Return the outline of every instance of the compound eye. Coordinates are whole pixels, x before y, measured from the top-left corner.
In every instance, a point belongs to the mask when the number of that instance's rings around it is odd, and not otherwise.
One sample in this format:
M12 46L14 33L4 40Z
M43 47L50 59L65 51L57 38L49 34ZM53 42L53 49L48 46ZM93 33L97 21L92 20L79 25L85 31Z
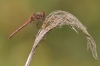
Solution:
M45 17L45 12L42 11L40 15L42 18Z

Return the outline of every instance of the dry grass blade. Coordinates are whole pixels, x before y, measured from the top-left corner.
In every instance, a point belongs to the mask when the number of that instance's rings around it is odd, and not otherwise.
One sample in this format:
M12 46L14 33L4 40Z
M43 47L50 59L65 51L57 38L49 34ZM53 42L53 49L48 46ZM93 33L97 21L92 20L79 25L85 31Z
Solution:
M34 54L36 48L38 44L43 38L46 34L48 32L52 29L54 29L56 27L60 27L64 25L68 25L74 30L78 33L76 29L74 28L80 29L86 36L88 42L88 46L91 48L92 52L93 55L95 59L98 59L96 48L96 44L94 40L93 39L84 26L83 24L82 26L82 24L76 17L69 13L64 11L58 10L56 11L54 11L49 14L46 18L42 26L41 27L41 28L38 33L36 37L35 41L30 54L27 61L25 66L29 66L30 63L32 59L32 57Z

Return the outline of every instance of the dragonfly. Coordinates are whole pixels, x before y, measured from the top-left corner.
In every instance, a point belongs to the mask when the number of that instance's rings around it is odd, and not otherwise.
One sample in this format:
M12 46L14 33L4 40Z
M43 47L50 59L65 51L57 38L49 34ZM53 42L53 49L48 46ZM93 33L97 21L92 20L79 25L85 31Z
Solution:
M42 12L35 13L31 15L29 19L21 26L12 33L10 35L8 38L8 39L12 38L13 34L14 35L20 30L28 24L32 22L33 21L37 21L37 28L39 23L40 23L40 20L45 18L45 12L42 11Z

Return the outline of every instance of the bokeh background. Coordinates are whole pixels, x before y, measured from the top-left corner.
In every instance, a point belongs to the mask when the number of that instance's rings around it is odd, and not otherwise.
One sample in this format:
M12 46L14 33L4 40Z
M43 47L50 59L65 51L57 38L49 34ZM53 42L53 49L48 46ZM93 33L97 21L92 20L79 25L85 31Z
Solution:
M30 52L35 39L35 37L38 31L39 30L34 23L28 25L20 31L9 40L8 41L8 36L15 30L20 26L28 19L30 15L34 13L43 11L46 12L46 15L55 10L62 10L67 11L71 13L77 17L88 29L87 29L97 43L97 50L99 58L100 56L100 0L0 0L0 66L24 66L25 63ZM57 28L49 32L49 34L47 34L44 40L40 43L38 44L40 45L37 49L34 56L30 66L100 66L100 59L96 60L94 59L90 50L87 50L87 41L84 34L80 31L79 30L79 34L76 34L75 31L71 30L69 26L64 26L61 28Z

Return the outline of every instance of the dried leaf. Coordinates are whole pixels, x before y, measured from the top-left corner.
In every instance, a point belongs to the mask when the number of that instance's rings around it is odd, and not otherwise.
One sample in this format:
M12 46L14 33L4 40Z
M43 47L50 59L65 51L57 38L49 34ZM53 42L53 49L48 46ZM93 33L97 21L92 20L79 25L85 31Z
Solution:
M39 43L47 33L48 32L56 27L60 27L64 25L68 25L74 30L75 30L76 33L78 33L76 29L74 28L76 28L82 31L85 35L87 39L88 45L88 49L89 47L92 51L93 57L96 59L98 59L96 48L96 44L92 37L91 36L88 32L85 27L76 17L69 13L64 11L58 10L51 12L46 18L42 26L41 25L41 29L39 30L35 40L34 44L32 48L32 50L29 56L25 66L29 66L30 63L32 59L32 57L34 54L36 48Z

